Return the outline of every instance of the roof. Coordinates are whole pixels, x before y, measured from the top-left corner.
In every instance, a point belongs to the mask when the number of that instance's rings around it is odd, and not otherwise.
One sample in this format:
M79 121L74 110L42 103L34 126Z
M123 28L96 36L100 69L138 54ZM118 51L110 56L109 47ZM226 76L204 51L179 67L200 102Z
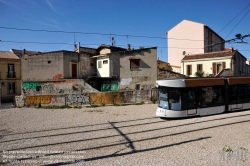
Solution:
M165 63L170 64L167 62L165 62L161 60L157 60L158 63Z
M98 47L97 48L98 51L104 48L107 48L113 50L120 51L124 51L128 49L124 48L108 45L104 44L102 44Z
M200 59L213 58L226 57L233 56L235 54L236 50L232 51L225 51L215 52L200 54L191 55L187 55L181 60L189 60Z
M10 51L13 52L13 53L18 55L23 54L24 50L11 49ZM29 55L30 54L35 54L40 53L42 52L35 51L31 51L25 50L25 54Z
M165 33L168 34L168 32L178 25L179 24L184 21L187 21L195 23L201 24L205 27L206 27L214 33L223 40L225 40L223 38L214 31L209 27L206 25L202 23L189 20L183 19L185 20L183 20L177 24Z
M19 57L12 52L4 51L0 51L0 58L3 59L21 59Z
M35 55L39 55L46 54L55 53L64 52L68 52L78 54L77 52L65 50L56 50L56 51L42 52L31 53L33 54L29 53L31 54L26 54L30 56Z

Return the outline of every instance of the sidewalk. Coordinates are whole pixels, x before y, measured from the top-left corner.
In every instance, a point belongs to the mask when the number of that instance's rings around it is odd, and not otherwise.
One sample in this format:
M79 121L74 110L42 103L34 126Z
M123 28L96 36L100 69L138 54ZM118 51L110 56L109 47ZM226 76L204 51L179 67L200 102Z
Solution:
M1 103L0 109L6 109L15 108L15 107L12 102L10 103Z

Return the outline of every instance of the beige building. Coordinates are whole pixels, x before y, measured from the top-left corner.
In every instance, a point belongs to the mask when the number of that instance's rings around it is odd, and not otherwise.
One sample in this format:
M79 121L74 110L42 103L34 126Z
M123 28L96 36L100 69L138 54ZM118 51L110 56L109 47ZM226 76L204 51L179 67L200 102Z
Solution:
M135 50L129 50L113 46L103 45L97 49L100 54L101 55L93 56L92 59L95 59L97 68L97 75L88 80L90 84L94 86L102 91L109 91L123 89L134 89L138 90L145 89L143 90L151 89L155 87L155 83L157 79L157 48L155 47L151 48L147 48ZM117 49L114 51L109 49Z
M237 51L232 48L230 49L226 49L226 51L215 52L200 54L191 55L187 55L182 59L181 64L181 69L182 73L186 75L191 77L195 77L195 73L198 71L203 71L205 74L205 76L215 76L217 75L225 69L229 69L232 71L232 75L230 73L230 76L246 76L248 74L247 71L247 66L246 61L247 59L239 52Z
M1 96L1 101L4 102L10 102L13 100L14 96L22 94L21 93L21 81L20 62L20 58L13 53L14 52L0 51L0 80L1 86L0 90Z
M224 43L222 44L214 45L212 48L212 44L217 43L224 41L222 37L221 37L215 32L205 24L187 20L183 20L171 29L168 31L166 33L168 37L168 62L172 65L176 66L180 66L181 61L185 55L199 54L204 53L211 52L215 52L224 50Z

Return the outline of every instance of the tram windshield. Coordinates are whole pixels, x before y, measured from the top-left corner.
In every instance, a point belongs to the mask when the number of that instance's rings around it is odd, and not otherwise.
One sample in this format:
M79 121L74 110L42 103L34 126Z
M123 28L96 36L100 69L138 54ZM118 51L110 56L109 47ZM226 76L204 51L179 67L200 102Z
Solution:
M176 88L159 87L159 105L157 105L161 108L175 110L181 110L181 90Z

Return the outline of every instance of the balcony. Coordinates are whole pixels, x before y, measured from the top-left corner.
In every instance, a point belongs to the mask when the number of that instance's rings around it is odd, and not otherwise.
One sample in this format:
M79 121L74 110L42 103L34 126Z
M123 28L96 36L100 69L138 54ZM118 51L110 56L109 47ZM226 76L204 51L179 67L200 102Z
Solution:
M7 78L16 78L16 72L10 71L8 72L7 73Z

